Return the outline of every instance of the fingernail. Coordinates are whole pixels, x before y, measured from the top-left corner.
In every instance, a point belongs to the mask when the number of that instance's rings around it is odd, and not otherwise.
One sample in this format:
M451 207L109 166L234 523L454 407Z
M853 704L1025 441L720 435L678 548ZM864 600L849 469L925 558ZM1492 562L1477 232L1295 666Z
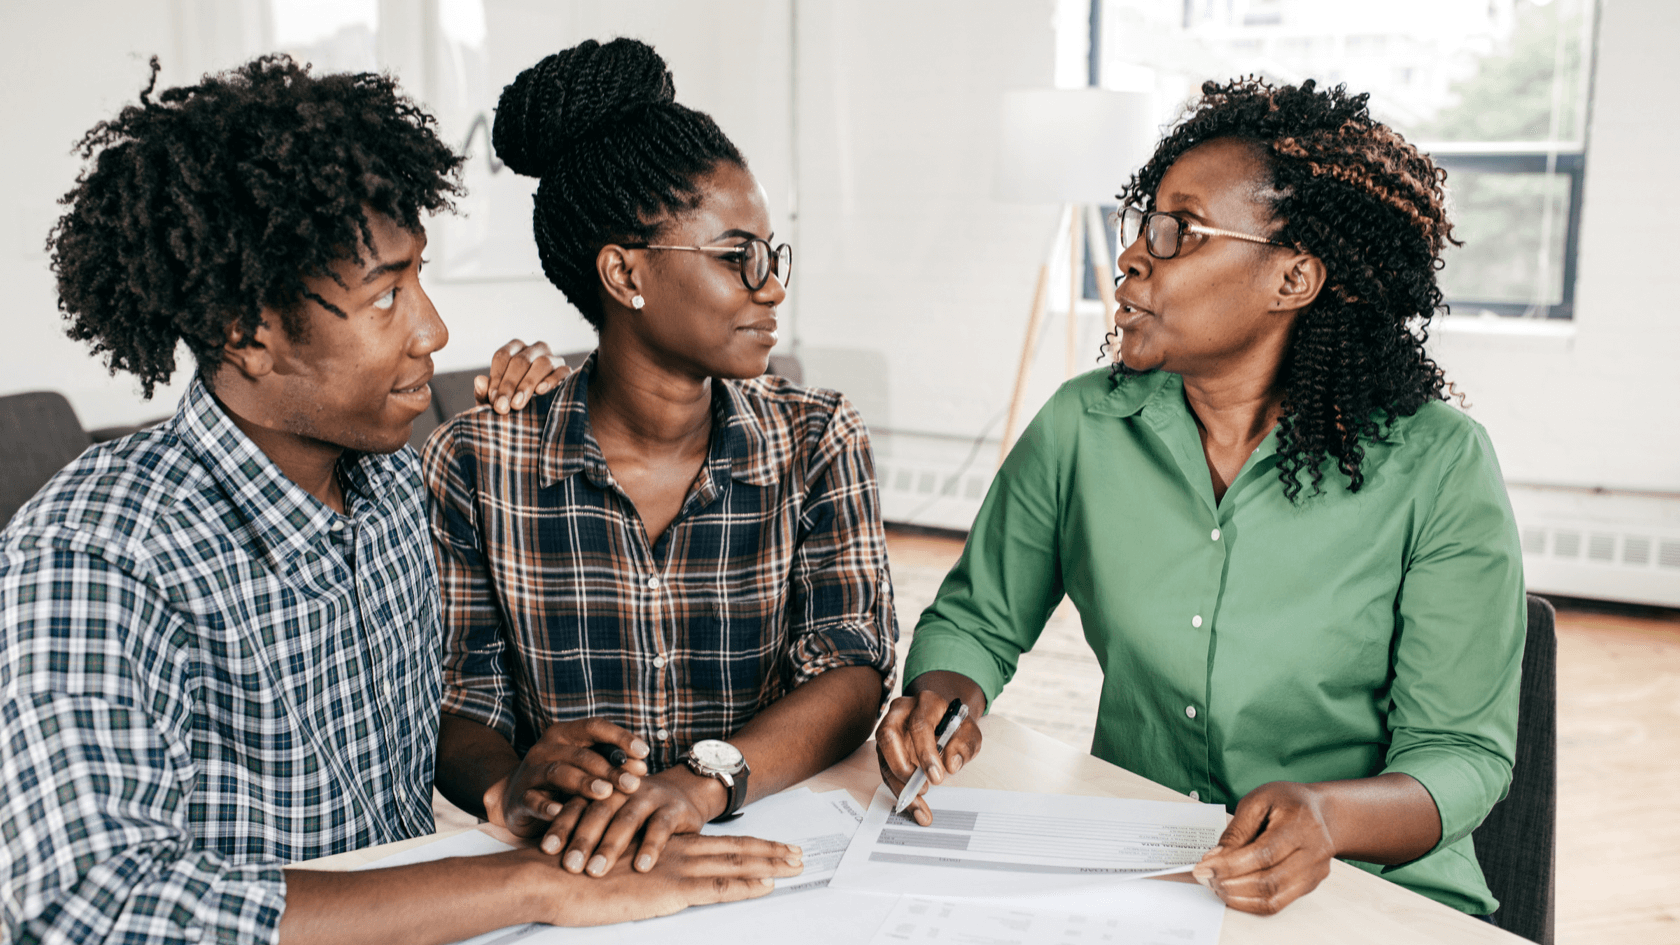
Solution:
M547 836L542 842L542 851L549 854L554 854L558 852L560 848L560 838L553 836Z
M551 388L551 384L547 382L543 382L536 387L535 392L537 395L546 394Z
M505 396L497 399L497 411L506 413L510 408L509 399Z
M528 396L525 392L521 391L513 397L513 405L517 408L523 408Z
M635 792L639 787L639 778L633 775L627 774L623 774L620 778L620 783L623 789L627 792Z
M802 847L790 844L788 848L794 856L802 856Z
M1222 854L1225 850L1223 845L1217 845L1205 854L1203 858Z
M770 886L774 886L775 882L773 878L766 877L759 880L763 885Z
M636 864L636 868L640 871L645 872L651 870L653 863L652 857L644 854L637 859Z
M612 789L611 785L606 781L597 779L591 786L592 792L598 795L606 795L611 793Z
M958 755L953 755L950 762L950 771L954 774L961 770L964 762L962 756Z
M632 754L639 758L644 758L650 753L650 749L647 743L638 738L633 740L630 749Z
M793 867L802 867L803 862L801 857L787 857L786 862Z
M573 851L567 854L564 860L564 865L567 870L573 872L578 872L582 867L584 863L584 854L580 851Z
M558 816L561 810L561 805L557 803L553 803L548 805L545 811L546 815L552 818L553 817Z
M1192 875L1195 880L1202 885L1211 889L1212 871L1204 868L1192 869Z
M596 855L589 863L588 872L593 875L598 876L604 873L607 867L607 862L604 856L600 855Z

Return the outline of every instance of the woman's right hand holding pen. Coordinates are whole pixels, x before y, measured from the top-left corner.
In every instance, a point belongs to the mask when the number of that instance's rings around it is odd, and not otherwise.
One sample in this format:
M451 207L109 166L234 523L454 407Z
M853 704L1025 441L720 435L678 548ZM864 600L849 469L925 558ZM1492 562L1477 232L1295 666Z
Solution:
M978 754L983 739L977 721L987 705L985 695L976 682L956 672L935 671L921 674L907 684L904 695L892 701L875 734L879 767L884 783L897 796L919 767L925 770L928 784L941 784L948 773L955 773ZM952 699L961 699L969 707L969 715L941 753L937 745L937 726ZM907 810L924 827L932 824L932 815L924 796L918 796Z

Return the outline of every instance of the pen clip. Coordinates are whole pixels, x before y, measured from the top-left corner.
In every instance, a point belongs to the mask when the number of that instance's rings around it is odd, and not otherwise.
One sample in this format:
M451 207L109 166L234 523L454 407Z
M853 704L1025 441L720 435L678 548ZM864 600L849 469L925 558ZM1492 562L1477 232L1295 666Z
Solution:
M960 711L964 708L964 704L960 698L953 698L935 728L936 737L944 734L947 729L957 717Z

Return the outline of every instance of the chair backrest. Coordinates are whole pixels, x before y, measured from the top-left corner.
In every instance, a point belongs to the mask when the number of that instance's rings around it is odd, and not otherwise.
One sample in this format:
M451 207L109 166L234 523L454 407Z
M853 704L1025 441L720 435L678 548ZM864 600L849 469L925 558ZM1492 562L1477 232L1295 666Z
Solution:
M1556 645L1554 608L1545 599L1529 594L1526 645L1523 658L1516 756L1510 791L1474 832L1474 847L1492 893L1501 903L1491 921L1505 930L1544 945L1552 945L1554 937L1556 782Z
M0 397L0 467L0 526L4 523L56 473L82 453L91 443L68 400L56 392L30 392Z

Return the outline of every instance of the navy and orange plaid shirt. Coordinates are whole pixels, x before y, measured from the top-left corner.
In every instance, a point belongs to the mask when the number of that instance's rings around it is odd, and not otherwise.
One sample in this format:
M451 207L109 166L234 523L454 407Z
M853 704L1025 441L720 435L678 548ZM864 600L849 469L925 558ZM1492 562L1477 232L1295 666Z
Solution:
M890 691L897 631L868 432L854 407L836 392L799 387L778 377L714 382L712 435L707 458L674 521L651 546L632 502L616 484L590 428L586 394L594 359L520 413L503 416L483 407L458 416L430 437L423 460L444 605L443 710L496 728L523 753L549 723L601 715L631 730L652 745L651 769L670 768L697 739L729 737L773 701L831 667L860 665L876 667Z

